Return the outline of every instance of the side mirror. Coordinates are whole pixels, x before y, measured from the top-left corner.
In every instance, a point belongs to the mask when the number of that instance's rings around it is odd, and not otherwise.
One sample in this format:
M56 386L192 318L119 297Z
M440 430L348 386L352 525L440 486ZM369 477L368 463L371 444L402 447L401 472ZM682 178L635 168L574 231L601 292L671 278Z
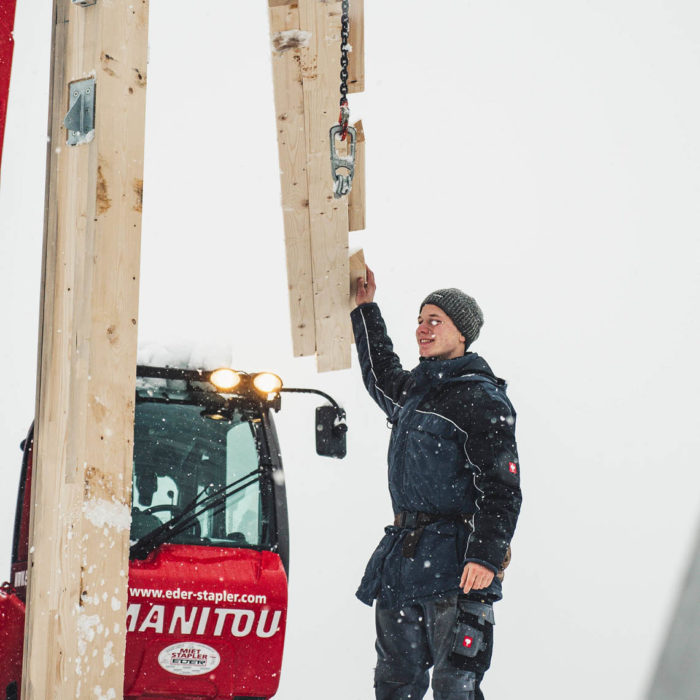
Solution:
M343 459L346 455L346 440L347 426L344 411L339 411L331 405L326 405L316 408L316 451L318 455Z

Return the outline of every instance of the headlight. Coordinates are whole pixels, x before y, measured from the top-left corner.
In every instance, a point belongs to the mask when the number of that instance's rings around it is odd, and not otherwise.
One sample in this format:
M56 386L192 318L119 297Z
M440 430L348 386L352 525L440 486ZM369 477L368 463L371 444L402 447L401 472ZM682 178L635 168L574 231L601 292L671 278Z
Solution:
M212 372L210 376L210 381L219 389L223 391L230 391L237 387L241 380L240 374L231 369L225 368L221 368Z
M266 395L278 392L282 386L282 380L276 375L272 373L265 372L256 374L253 380L253 384L256 390L262 394Z

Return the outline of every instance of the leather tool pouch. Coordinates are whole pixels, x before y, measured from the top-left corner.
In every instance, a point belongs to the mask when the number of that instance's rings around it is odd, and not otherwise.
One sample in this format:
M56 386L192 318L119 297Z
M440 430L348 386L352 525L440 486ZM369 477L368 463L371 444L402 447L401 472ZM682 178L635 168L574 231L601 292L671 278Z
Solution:
M471 601L460 596L457 603L458 606L450 661L458 668L478 673L484 673L490 666L493 646L493 630L494 620L493 609L491 605Z

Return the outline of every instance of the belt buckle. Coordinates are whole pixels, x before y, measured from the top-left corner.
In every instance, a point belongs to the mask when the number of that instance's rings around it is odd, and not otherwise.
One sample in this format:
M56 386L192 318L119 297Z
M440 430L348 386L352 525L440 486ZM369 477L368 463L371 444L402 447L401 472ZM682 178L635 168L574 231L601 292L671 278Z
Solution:
M418 514L415 512L405 512L403 519L403 527L407 529L416 529L418 526Z

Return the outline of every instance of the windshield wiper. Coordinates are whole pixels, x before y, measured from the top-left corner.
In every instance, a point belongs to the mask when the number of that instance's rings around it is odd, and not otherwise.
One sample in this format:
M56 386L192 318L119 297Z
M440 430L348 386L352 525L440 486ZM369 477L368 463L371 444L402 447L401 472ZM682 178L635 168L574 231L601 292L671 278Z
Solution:
M176 515L171 519L142 537L130 547L130 559L143 559L156 548L192 526L202 514L213 508L220 508L215 512L220 512L227 499L259 481L262 470L257 468L246 475L206 496L204 491L197 496Z

